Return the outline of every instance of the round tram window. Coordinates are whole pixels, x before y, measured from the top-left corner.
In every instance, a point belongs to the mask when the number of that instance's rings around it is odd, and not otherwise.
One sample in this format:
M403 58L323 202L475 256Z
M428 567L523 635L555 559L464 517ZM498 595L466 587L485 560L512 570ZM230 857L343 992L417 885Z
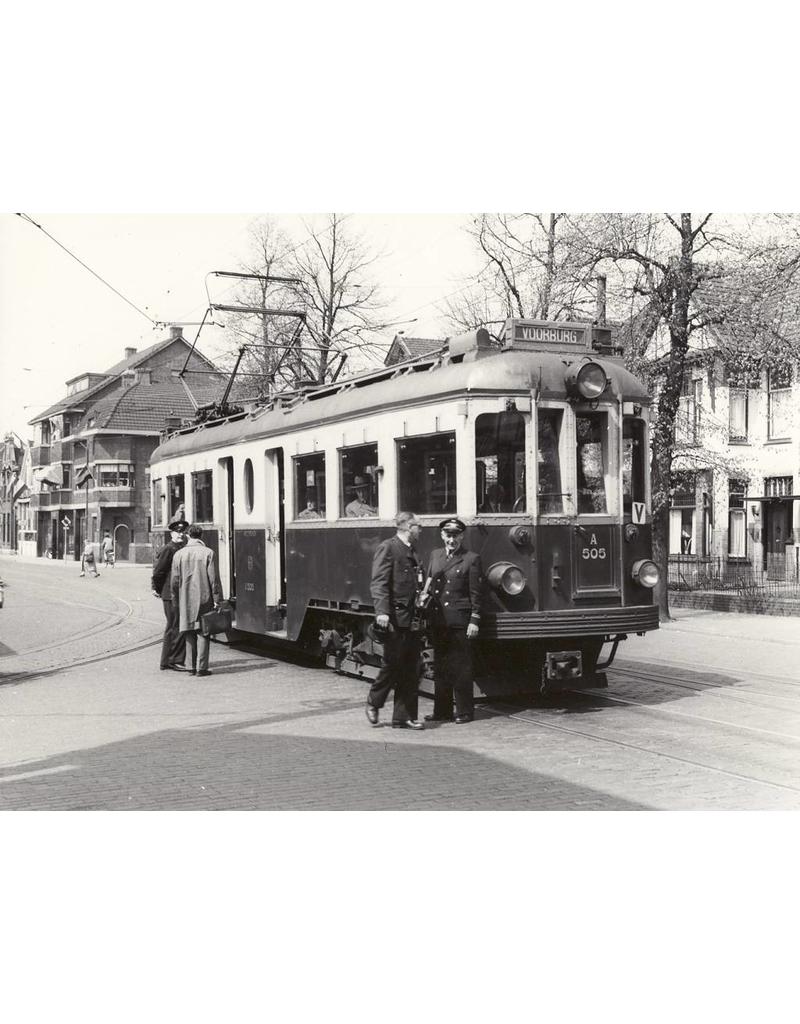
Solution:
M247 513L252 513L254 502L254 475L252 462L249 458L245 460L244 469L244 480L245 502Z

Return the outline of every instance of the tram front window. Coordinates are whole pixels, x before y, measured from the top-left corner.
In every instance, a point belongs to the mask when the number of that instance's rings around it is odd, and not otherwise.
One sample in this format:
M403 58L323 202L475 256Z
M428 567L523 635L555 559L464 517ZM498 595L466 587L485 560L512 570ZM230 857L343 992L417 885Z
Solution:
M523 416L514 410L497 414L482 414L477 417L475 431L476 461L476 509L482 514L521 512L526 511L525 482L525 421Z
M185 483L184 474L171 476L167 477L168 492L168 522L170 522L179 515L183 515L185 507Z
M646 450L644 440L644 421L637 418L625 417L623 421L623 506L625 515L631 515L632 502L645 502L645 464Z
M422 514L442 515L456 512L456 445L454 433L443 433L415 438L405 438L397 442L399 480L398 496L400 509Z
M538 483L538 511L539 515L554 514L562 514L564 509L560 460L560 439L563 416L563 409L543 409L539 408L537 416L537 461Z
M316 453L305 456L300 456L295 459L295 518L299 520L325 519L325 453Z
M576 428L577 508L578 514L595 514L608 512L605 478L607 466L607 413L578 413L575 418Z

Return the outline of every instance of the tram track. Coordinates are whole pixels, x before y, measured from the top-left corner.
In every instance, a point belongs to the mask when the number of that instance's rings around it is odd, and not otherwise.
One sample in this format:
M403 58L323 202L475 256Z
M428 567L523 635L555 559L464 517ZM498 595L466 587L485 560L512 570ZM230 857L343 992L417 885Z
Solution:
M747 682L751 680L767 682L779 687L793 687L793 692L790 696L796 695L800 699L800 679L778 678L773 674L759 673L751 670L741 671L741 681ZM608 672L648 673L653 666L659 668L656 663L647 663L642 670L639 666L640 662L617 658ZM698 669L697 663L685 662L677 660L671 660L663 665L665 670L684 670L697 673ZM710 670L709 675L725 676L727 670L723 668ZM776 693L765 693L761 691L747 691L770 697L781 697ZM719 685L711 682L711 686Z
M575 736L660 758L666 761L701 769L749 783L800 794L800 785L796 786L781 782L735 771L704 761L661 750L653 746L599 734L590 730L562 725L546 720L545 715L515 711L512 705L504 705L510 710L503 710L503 702L495 702L490 708L483 704L483 710L494 717L501 717L548 730ZM567 691L584 696L598 697L598 694L587 694L583 691ZM659 711L646 705L638 705L647 710ZM798 737L785 737L797 741ZM728 726L730 723L718 723Z
M763 701L749 699L753 697L761 697L771 701L779 701L800 703L800 685L797 694L781 694L749 689L745 692L734 689L729 685L699 682L694 684L690 679L677 679L673 676L615 666L607 670L610 676L622 676L635 681L644 681L709 696L714 698L752 706L768 710L774 710L774 706Z

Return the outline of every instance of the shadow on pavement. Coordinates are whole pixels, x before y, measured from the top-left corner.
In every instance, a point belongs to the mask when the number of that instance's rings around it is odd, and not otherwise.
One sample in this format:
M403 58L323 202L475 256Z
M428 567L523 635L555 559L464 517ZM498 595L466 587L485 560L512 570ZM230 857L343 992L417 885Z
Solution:
M1 770L0 775L0 810L626 810L649 809L644 805L537 772L521 769L471 751L436 745L425 734L376 729L369 740L335 739L252 731L278 722L308 716L309 711L206 727L166 730Z

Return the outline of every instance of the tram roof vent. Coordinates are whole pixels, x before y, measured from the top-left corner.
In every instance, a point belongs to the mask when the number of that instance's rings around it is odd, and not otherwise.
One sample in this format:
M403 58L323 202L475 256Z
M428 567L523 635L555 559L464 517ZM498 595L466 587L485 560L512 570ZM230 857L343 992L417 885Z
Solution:
M493 347L489 332L484 327L470 332L447 339L447 343L450 360L453 361L459 357L466 359L473 359L489 353Z

